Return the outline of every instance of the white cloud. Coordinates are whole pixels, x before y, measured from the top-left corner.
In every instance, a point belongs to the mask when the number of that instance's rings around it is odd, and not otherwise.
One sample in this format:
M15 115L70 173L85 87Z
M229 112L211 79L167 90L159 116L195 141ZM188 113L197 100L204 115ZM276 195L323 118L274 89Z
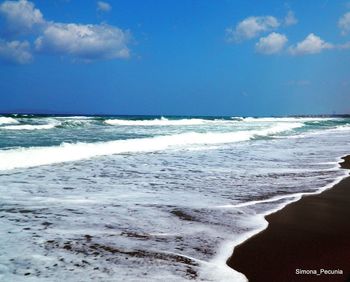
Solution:
M341 30L342 35L345 35L349 33L350 31L350 12L347 12L340 18L338 22L338 26Z
M284 23L287 27L288 26L294 25L298 23L298 19L295 16L294 12L290 10L289 10L286 16L285 15Z
M294 55L313 54L319 53L326 49L330 49L334 47L332 44L326 42L319 37L312 33L311 32L304 40L289 48L289 52Z
M257 52L264 54L269 54L267 55L278 53L283 49L288 40L286 36L285 35L274 32L268 35L268 36L260 38L258 42L256 43L255 47Z
M32 60L32 55L30 52L30 46L29 42L25 41L22 42L18 41L13 41L9 42L2 40L0 40L0 60L1 60L7 63L26 64L31 62Z
M60 23L46 21L39 9L35 8L35 4L27 0L6 0L0 4L0 15L4 20L4 25L1 29L4 36L13 39L17 36L36 34L35 49L38 53L45 53L63 55L68 55L75 59L86 61L91 61L101 59L105 59L128 58L131 54L127 44L130 42L130 33L117 27L104 24L94 24ZM0 39L1 59L19 63L26 63L32 60L29 43L17 41L5 42ZM102 1L97 1L97 9L102 12L106 12L112 9L110 4Z
M127 46L130 39L129 32L121 30L119 28L107 25L86 25L70 23L71 24L55 23L49 23L44 31L42 35L38 37L35 43L36 50L40 52L69 55L82 60L90 61L100 59L105 59L128 58L130 54L130 51Z
M5 19L7 24L6 27L7 31L13 34L21 34L30 32L34 28L39 26L45 23L43 16L39 9L36 9L34 4L26 0L20 0L18 1L6 1L0 4L0 13Z
M251 16L238 23L235 28L227 28L226 31L227 39L230 41L234 41L238 42L246 39L250 39L255 37L259 35L260 33L268 31L276 28L280 25L278 21L275 17L271 16L263 16L257 17Z
M110 4L106 2L102 1L98 1L97 4L97 10L103 12L109 12L112 8Z

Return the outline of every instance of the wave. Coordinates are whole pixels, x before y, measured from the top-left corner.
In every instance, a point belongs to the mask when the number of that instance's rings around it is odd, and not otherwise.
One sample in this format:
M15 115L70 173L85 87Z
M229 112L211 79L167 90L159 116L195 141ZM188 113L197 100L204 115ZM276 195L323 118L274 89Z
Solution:
M232 117L229 119L216 119L212 120L208 119L193 118L185 119L169 119L162 117L160 119L142 120L111 119L108 119L104 121L107 125L128 126L182 126L199 125L220 123L245 122L309 122L331 120L336 120L336 118L332 118L304 117L274 117L272 118L268 117L264 118L254 117L245 117L247 118L239 117Z
M334 120L338 119L333 117L326 118L310 117L247 117L242 119L244 120L242 121L249 122L300 122L317 121Z
M71 128L80 127L84 127L93 123L93 120L89 119L70 119L63 121L58 125L56 125L57 127L62 128Z
M59 146L45 147L34 147L4 150L0 151L0 170L29 167L87 159L99 156L126 153L148 152L159 151L174 148L185 148L192 145L198 145L232 143L254 139L260 136L265 136L272 135L297 128L304 125L301 123L292 123L288 124L278 124L267 129L259 130L241 131L225 133L198 133L194 132L145 138L121 140L93 143L63 143Z
M339 131L346 131L350 130L350 125L348 124L346 125L341 125L337 126L334 130Z
M5 124L14 124L19 122L15 119L10 117L0 117L0 125Z
M191 118L193 119L188 119L170 120L166 118L162 117L160 119L144 120L132 120L112 119L108 119L104 122L110 125L131 126L173 126L192 125L200 125L204 124L208 122L213 122L213 121L201 119Z
M216 208L230 209L234 209L271 202L275 202L276 203L281 200L286 200L273 208L269 210L262 213L258 213L252 216L249 220L255 223L255 228L249 232L245 232L236 236L233 241L228 241L222 244L216 257L212 261L213 263L227 266L227 260L231 257L233 252L236 247L267 228L269 224L267 220L266 221L266 216L275 213L280 210L287 206L287 205L300 200L303 196L308 195L317 195L333 187L341 181L348 176L348 171L344 170L342 175L336 178L333 182L329 183L322 187L314 191L309 192L305 192L295 193L289 195L279 196L272 198L264 200L252 201L234 205L217 206ZM237 281L242 281L248 282L247 278L241 273L237 271L232 269L236 275L241 274L245 277L237 277ZM332 162L332 164L337 164L337 170L340 167L339 162L343 161L340 157L336 162Z
M97 117L89 116L55 116L56 119L65 119L69 120L84 119L82 120L93 119Z
M57 124L52 124L38 125L34 125L24 124L22 125L12 125L0 127L0 129L11 130L36 130L51 129L55 127L56 125Z
M230 117L231 120L236 121L242 121L245 119L242 117L240 117L236 116L238 117L233 116L235 117Z

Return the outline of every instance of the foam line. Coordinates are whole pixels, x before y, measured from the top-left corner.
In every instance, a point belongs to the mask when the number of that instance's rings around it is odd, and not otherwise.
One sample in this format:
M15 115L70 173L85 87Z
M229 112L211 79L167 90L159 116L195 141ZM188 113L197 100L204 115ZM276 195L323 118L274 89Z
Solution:
M235 237L230 241L223 243L220 248L218 254L211 262L217 264L227 265L226 262L231 256L233 252L235 247L239 245L248 240L248 239L264 230L268 227L268 223L265 217L270 214L274 213L282 209L289 204L300 200L303 196L308 195L315 195L320 194L325 191L333 187L341 181L347 177L349 177L348 170L344 170L344 174L338 177L332 182L317 190L313 192L297 193L283 196L279 197L275 197L270 199L258 201L253 201L245 203L235 205L231 205L221 206L221 208L239 208L262 203L278 201L278 200L291 198L291 200L284 203L279 204L276 208L265 212L260 214L257 214L250 219L256 223L256 228L250 231ZM338 164L344 160L339 157L335 163L338 169L340 168L340 164ZM246 277L241 273L233 271L242 275L244 277L236 281L248 281Z
M110 125L129 126L176 126L197 125L201 125L206 123L213 122L214 121L199 119L190 119L170 120L163 117L159 119L147 120L129 120L115 119L111 119L105 120L105 123Z
M55 127L57 125L53 124L37 125L22 124L24 125L11 125L0 127L0 129L11 130L36 130L51 129Z
M15 119L10 117L0 117L0 125L5 124L15 124L19 122Z
M34 147L5 150L0 150L0 170L29 167L81 160L99 156L126 153L149 152L165 150L172 148L186 148L192 145L201 145L231 143L245 141L262 136L267 136L294 129L304 125L301 123L290 123L288 124L277 124L269 128L260 130L240 131L225 133L199 133L193 132L148 138L132 139L93 143L64 143L58 146L44 147Z

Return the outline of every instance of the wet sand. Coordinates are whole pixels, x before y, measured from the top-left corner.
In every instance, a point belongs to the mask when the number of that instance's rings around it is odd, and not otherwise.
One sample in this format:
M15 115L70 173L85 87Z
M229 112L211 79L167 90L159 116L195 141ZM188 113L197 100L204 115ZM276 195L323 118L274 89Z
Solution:
M332 188L327 190L320 194L305 196L300 200L290 204L278 212L265 216L270 225L265 230L249 239L235 248L232 256L227 262L229 266L242 273L251 281L287 282L300 281L350 281L350 177L343 180ZM350 170L350 156L346 156L341 166ZM332 271L325 274L322 269Z

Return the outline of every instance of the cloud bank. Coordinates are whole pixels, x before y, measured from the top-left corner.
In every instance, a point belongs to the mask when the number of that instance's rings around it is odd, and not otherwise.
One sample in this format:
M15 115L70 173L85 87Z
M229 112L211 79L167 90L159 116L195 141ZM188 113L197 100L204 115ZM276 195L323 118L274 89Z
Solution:
M280 20L272 16L250 16L237 23L235 27L226 29L226 38L228 42L239 43L245 40L252 39L261 36L258 40L255 44L255 52L265 55L269 55L283 53L291 55L307 55L318 54L326 50L341 50L350 49L350 42L333 44L328 42L311 32L307 35L305 39L286 48L288 37L284 34L277 32L278 28L285 28L297 24L298 20L292 10L289 10L284 18ZM340 28L342 35L346 35L350 33L350 12L346 12L338 21L338 27ZM261 33L271 32L266 36L262 36Z
M4 30L6 31L4 36L10 39L16 39L16 36L22 36L28 34L35 35L34 46L34 51L39 54L42 53L53 55L69 56L75 60L89 62L99 60L124 59L130 57L130 50L128 46L131 37L130 32L111 25L103 24L62 23L45 20L43 15L40 10L35 7L34 3L27 0L12 1L6 0L0 6L0 17L5 18L5 23ZM22 64L31 62L33 58L29 42L16 40L8 41L0 38L0 60L5 61ZM97 4L99 10L105 12L110 10L111 6L105 2L99 1Z

